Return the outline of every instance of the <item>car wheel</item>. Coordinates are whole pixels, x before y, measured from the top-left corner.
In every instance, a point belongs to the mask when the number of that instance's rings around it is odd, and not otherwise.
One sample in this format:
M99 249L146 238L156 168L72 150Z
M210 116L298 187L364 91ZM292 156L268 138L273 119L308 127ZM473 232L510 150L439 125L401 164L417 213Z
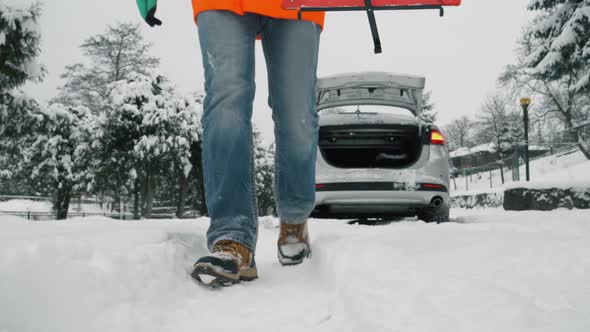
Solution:
M418 219L419 219L427 223L443 223L449 221L449 212L450 210L448 205L444 205L437 208L429 207L430 208L425 208L419 211L417 215Z

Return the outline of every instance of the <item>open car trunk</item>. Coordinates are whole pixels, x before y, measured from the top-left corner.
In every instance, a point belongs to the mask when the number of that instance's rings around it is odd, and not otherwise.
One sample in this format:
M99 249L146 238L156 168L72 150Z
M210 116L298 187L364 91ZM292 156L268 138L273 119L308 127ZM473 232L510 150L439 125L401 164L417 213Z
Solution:
M325 161L335 167L344 168L403 168L414 164L419 158L422 151L424 126L421 121L422 101L422 94L425 84L425 79L420 77L379 72L365 72L330 76L318 80L317 89L317 109L320 114L320 120L319 147ZM391 112L400 109L409 114L403 116ZM358 109L355 113L346 112L350 107ZM376 111L367 113L367 109Z
M358 125L326 126L320 127L319 138L319 147L322 155L326 162L335 167L342 168L402 168L407 167L415 163L419 157L422 150L422 136L417 125Z

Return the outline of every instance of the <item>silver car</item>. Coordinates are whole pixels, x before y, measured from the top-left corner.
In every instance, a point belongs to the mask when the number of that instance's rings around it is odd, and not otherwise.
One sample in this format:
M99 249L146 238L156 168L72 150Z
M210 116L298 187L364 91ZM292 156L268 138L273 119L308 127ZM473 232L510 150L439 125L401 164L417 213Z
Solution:
M415 216L427 222L447 222L449 217L449 156L443 135L437 127L424 121L421 116L422 108L422 97L425 81L423 77L406 76L377 72L330 76L319 80L317 87L317 109L319 113L319 144L316 171L316 206L311 216L317 218L332 218L361 219Z

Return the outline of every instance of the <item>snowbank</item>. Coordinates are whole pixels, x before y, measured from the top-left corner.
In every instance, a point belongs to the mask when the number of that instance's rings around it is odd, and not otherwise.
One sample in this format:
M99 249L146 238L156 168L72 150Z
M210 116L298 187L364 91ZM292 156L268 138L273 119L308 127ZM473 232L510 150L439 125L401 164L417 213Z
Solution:
M266 217L261 224L257 260L261 277L257 281L222 290L212 290L199 286L190 279L189 272L195 259L206 253L205 236L208 220L124 222L101 218L76 219L64 222L42 223L28 222L0 215L0 332L54 331L175 331L448 331L590 331L590 289L587 272L590 268L590 211L566 211L509 213L499 210L464 211L452 210L455 223L437 225L406 221L380 227L357 226L335 221L311 221L314 258L300 266L287 268L280 266L276 258L277 221Z

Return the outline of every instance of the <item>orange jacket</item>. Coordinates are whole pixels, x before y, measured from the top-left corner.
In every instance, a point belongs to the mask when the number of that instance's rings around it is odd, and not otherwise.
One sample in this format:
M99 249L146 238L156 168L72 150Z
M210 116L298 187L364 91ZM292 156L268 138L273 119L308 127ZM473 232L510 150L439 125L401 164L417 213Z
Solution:
M275 18L290 19L297 19L297 10L286 10L282 8L282 4L283 0L192 0L195 21L199 13L209 10L227 10L235 13L241 15L245 13L253 13ZM321 26L323 29L324 19L324 12L306 12L302 14L302 19L314 22Z

